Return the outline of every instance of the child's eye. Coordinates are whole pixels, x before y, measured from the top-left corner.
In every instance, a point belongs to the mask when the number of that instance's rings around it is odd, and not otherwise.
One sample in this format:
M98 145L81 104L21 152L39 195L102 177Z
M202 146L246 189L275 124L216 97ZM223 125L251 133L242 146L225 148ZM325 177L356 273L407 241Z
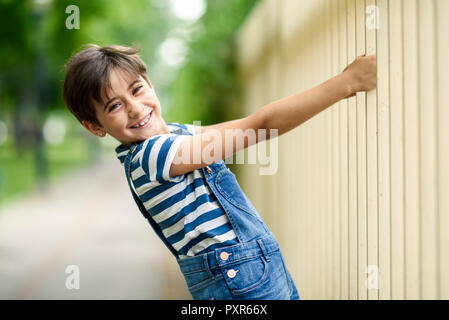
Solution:
M109 108L109 112L113 111L114 110L120 106L120 103L117 103L113 105Z
M133 94L136 94L139 90L140 92L140 90L142 87L143 86L139 86L137 87L133 90Z

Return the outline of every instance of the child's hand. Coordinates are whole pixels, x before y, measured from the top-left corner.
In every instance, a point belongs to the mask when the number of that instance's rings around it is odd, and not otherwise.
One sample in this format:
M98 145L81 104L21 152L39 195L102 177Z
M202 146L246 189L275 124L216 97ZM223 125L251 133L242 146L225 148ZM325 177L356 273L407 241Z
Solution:
M348 76L348 79L352 94L347 97L351 97L355 95L358 91L369 91L377 87L377 71L376 54L368 56L365 55L357 57L356 60L349 65L344 69L342 73Z

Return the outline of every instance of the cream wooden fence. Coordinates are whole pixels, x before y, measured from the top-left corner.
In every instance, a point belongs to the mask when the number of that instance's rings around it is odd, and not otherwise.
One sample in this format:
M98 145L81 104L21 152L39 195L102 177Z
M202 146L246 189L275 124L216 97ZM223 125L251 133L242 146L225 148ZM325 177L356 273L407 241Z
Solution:
M261 175L259 169L263 164L237 166L237 174L241 185L279 240L289 268L303 299L449 299L449 26L449 0L263 0L255 8L239 32L238 41L239 67L244 98L242 115L247 115L268 103L315 86L340 72L360 54L378 53L378 89L337 103L297 128L269 143L270 150L277 154L278 168L274 175Z

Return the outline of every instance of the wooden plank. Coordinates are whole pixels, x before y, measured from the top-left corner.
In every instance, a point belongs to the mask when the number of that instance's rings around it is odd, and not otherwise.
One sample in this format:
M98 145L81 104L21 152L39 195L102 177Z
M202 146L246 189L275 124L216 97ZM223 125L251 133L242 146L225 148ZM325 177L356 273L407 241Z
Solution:
M368 251L368 288L368 299L378 299L378 285L376 282L376 268L379 269L378 256L378 183L377 176L378 172L377 155L377 91L373 90L367 93L367 219ZM376 38L377 34L376 29L371 27L366 29L366 54L369 55L376 53ZM366 0L366 8L376 8L376 0ZM373 10L367 18L373 19Z
M326 142L328 129L326 124L326 117L328 110L327 109L317 116L317 122L315 126L315 132L318 139L317 144L318 161L319 165L317 174L319 190L315 193L319 211L319 234L320 238L319 247L319 269L320 275L318 275L320 288L320 292L319 297L326 299L326 288L328 284L327 273L327 234L326 230L327 226L327 203L322 199L327 199L327 164L328 158ZM316 56L320 62L317 66L317 70L318 82L326 80L326 51L327 47L326 36L326 24L325 5L324 0L318 0L317 9L319 13L320 21L318 21L322 27L319 34L319 40L314 49Z
M389 1L389 25L390 65L390 104L391 126L391 236L391 298L397 300L405 298L405 253L404 230L405 219L404 204L404 154L403 131L404 127L403 78L403 59L402 12L403 0Z
M284 216L281 221L284 232L283 238L286 240L283 245L290 258L286 262L288 268L289 264L293 266L292 270L294 275L296 270L301 270L301 272L296 272L295 282L302 298L307 299L307 288L304 274L307 270L304 262L307 257L303 247L295 249L295 243L301 243L304 239L302 233L304 229L298 222L301 221L300 212L304 209L301 206L297 209L297 199L292 199L292 190L296 189L297 197L301 198L301 194L303 190L303 184L295 183L295 178L289 170L296 162L301 165L296 166L299 172L302 164L300 158L295 158L295 148L304 150L299 141L295 141L294 137L299 129L284 135L279 138L286 148L282 150L282 160L286 170L282 170L284 188L287 190L283 197L285 211ZM298 90L297 77L298 70L290 48L291 43L287 40L291 37L294 17L291 15L293 2L288 1L282 1L281 13L283 18L281 27L282 37L282 61L284 73L282 79L283 83L282 92L283 97L290 95ZM297 224L295 233L292 224ZM300 172L295 174L302 174Z
M314 298L322 298L325 286L323 253L324 249L323 244L325 240L323 231L324 225L323 215L324 211L322 197L325 195L321 177L323 176L324 156L321 152L322 151L323 139L325 133L323 129L323 113L320 113L308 122L308 129L309 135L308 139L310 153L307 158L308 164L309 185L310 187L309 201L311 212L316 214L308 215L311 234L311 243L314 243L314 250L310 254L314 265L313 272L311 279L313 283L313 294ZM307 82L306 86L309 88L325 80L321 76L324 58L324 46L323 31L322 27L324 26L323 15L319 14L314 22L315 29L320 25L320 32L316 33L315 41L310 43L307 57L304 62L307 64ZM322 2L321 0L305 1L308 7L307 11L311 14L315 14L320 11Z
M447 78L449 74L449 62L447 58L449 55L449 40L448 36L449 24L449 20L447 15L449 11L449 1L445 0L437 0L435 4L435 11L436 31L435 29L437 51L436 52L436 64L438 68L436 89L437 87L437 108L438 144L437 148L438 156L437 160L438 166L438 206L439 238L439 254L440 258L439 265L439 281L440 285L439 292L439 299L449 299L449 260L449 234L446 227L449 226L449 197L447 196L449 192L449 160L449 127L448 123L449 115L449 98L448 94L449 90L449 82Z
M437 264L437 237L438 239L436 209L437 201L436 197L437 191L436 152L436 133L437 129L436 122L436 96L435 87L436 83L435 70L435 52L434 7L434 0L418 1L418 11L419 31L418 35L419 53L419 85L420 92L419 97L420 129L420 182L422 187L421 192L421 217L421 228L422 240L421 267L422 299L437 299L438 293Z
M333 127L332 119L333 119L334 108L330 107L326 112L326 139L325 143L326 151L326 175L327 179L326 184L327 190L326 213L325 217L326 235L326 275L325 300L333 299L333 289L332 291L333 277L333 226L332 222L334 213L333 203L333 164L334 160L332 147ZM326 55L326 71L325 78L330 78L334 76L332 68L332 58L333 54L332 41L332 9L330 1L333 0L324 0L325 12L325 20L327 23L325 31L326 38L325 41L326 47L325 51Z
M263 50L265 37L263 33L259 32L263 26L263 17L264 3L261 2L255 6L253 11L245 22L245 27L239 30L238 37L238 46L239 48L238 57L240 72L246 73L255 68L257 71L257 67L253 64L258 61L259 57Z
M287 200L289 204L288 217L284 222L286 227L287 233L292 236L292 241L288 241L287 245L294 258L293 262L300 271L298 285L299 290L303 293L302 297L305 299L313 299L313 281L311 280L313 273L313 267L310 257L313 250L310 235L308 222L310 213L310 209L308 205L309 180L307 174L308 145L306 137L307 125L302 125L286 135L289 147L287 165L288 168L295 168L294 172L290 171L287 179L288 190L290 195L294 194L294 197L290 196ZM306 86L306 79L301 75L306 73L303 67L304 61L304 53L293 50L294 44L288 38L284 38L285 42L284 55L288 56L287 65L289 71L285 74L288 79L287 91L293 93L303 90ZM283 11L291 11L304 13L305 5L304 1L298 2L285 1ZM284 33L290 35L295 34L299 43L305 43L306 36L305 33L290 30L297 25L291 21L288 21ZM301 248L298 255L297 243L301 243L305 244ZM294 15L289 14L289 20L299 19ZM303 183L298 183L299 179Z
M335 104L332 108L332 126L333 131L332 140L333 168L332 172L333 178L333 204L332 209L333 243L333 281L332 285L333 289L333 298L338 300L341 299L341 261L340 251L341 253L340 236L341 232L340 221L340 151L339 145L340 135L339 108L339 104ZM339 13L338 2L334 1L330 1L331 11L331 19L332 31L331 35L332 45L332 67L334 75L339 72L339 27Z
M288 200L289 195L287 181L288 183L287 177L289 172L287 164L287 160L289 157L287 144L287 140L282 136L277 138L278 140L278 172L279 186L278 197L281 204L280 209L282 213L282 217L279 221L277 227L281 234L280 238L283 244L287 242L286 236L288 231L285 222L289 219L288 212L289 211ZM284 46L285 46L283 34L284 24L283 14L284 6L284 0L279 0L278 3L276 12L277 16L277 23L279 42L278 55L279 53L279 96L282 97L286 96L285 92L287 83L288 81L286 71L288 68L284 56ZM296 267L290 271L292 274L292 278L296 276ZM276 214L275 210L274 214Z
M299 176L302 177L304 184L302 192L301 191L303 212L308 213L313 212L312 210L310 198L311 194L311 185L309 160L311 156L310 149L310 121L309 121L301 125L300 129L297 132L301 148L296 149L295 152L300 159L302 166L301 171ZM315 254L313 246L314 245L313 236L310 232L304 232L304 243L308 244L304 249L306 256L306 258L309 262L305 268L307 276L305 280L308 299L315 299L314 266L315 268L314 254ZM297 65L298 69L298 74L308 74L309 72L308 67L311 62L307 58L308 53L305 49L298 58L299 60ZM313 218L308 214L303 214L301 218L301 222L305 230L311 230L311 225L310 220ZM299 24L301 24L308 10L308 1L301 1L298 7L301 13L301 19ZM297 79L301 91L308 88L308 78L302 76ZM300 32L300 41L305 44L309 41L309 37L306 33ZM310 45L307 49L310 50ZM301 154L298 153L302 150Z
M320 163L318 175L320 178L319 189L316 194L320 212L319 218L320 234L320 267L321 291L319 297L325 298L327 283L326 274L327 266L326 256L327 252L326 248L327 236L326 227L327 221L326 217L327 211L327 204L322 200L327 198L327 175L326 173L328 157L326 150L327 127L326 116L329 110L327 109L319 115L316 128L318 129L317 135L318 141L319 164ZM317 57L319 57L317 75L319 75L319 80L315 83L317 83L327 80L325 66L326 56L326 33L325 22L324 0L318 0L318 6L320 14L320 23L322 28L319 34L320 36L319 44L317 46Z
M348 108L348 103L346 99L339 102L340 140L339 138L340 150L340 189L341 209L340 213L341 225L341 241L340 239L341 247L341 289L341 299L349 299L349 257L348 202ZM347 65L347 38L346 1L339 1L339 71L341 72Z
M270 30L267 33L271 35L271 39L269 39L269 49L266 66L267 70L267 75L266 79L267 87L266 93L267 97L267 103L280 99L280 88L282 76L280 69L281 60L280 53L281 47L279 31L279 10L280 2L275 0L267 0L265 13L266 15L266 28ZM279 164L276 166L272 164L259 164L257 167L277 167L277 169L273 174L267 175L262 175L259 177L263 182L264 195L267 221L266 222L280 242L289 240L285 239L280 239L285 233L281 231L280 216L275 212L283 212L283 204L281 200L282 185L280 183L280 169ZM276 162L279 162L279 152L276 154L276 147L278 152L279 150L279 139L274 139L259 143L257 147L257 153L260 150L266 150L262 153L270 157L274 161L274 157L276 156ZM257 162L261 163L259 157Z
M379 237L379 299L391 299L391 288L390 284L391 272L390 221L390 125L389 84L389 35L388 0L377 0L377 5L379 9L379 28L377 34L377 49L378 77L379 81L377 90L378 94L378 190L378 209L379 215L378 219Z
M260 100L258 108L270 102L270 90L273 86L273 80L269 72L270 72L271 53L267 50L261 49L269 45L269 37L271 26L268 22L268 9L270 2L264 0L261 4L261 16L260 20L264 30L261 43L263 47L259 49L257 55L261 60L261 64L258 70L263 81L262 92L259 93ZM251 187L257 189L257 194L255 199L258 204L258 210L263 218L267 221L269 227L272 228L267 196L268 192L267 187L269 177L260 175L261 165L258 161L255 165L251 165L254 175L252 182L255 185ZM257 150L261 145L253 146L247 149L244 160L246 165L249 165L247 161L250 154L257 154Z
M417 0L407 0L407 4L403 6L403 16L404 50L403 55L404 67L404 87L405 153L404 157L405 163L405 194L406 198L405 205L406 226L405 241L406 265L405 264L406 284L406 299L421 299L420 290L421 285L420 272L420 251L421 235L419 226L420 220L419 212L420 204L419 171L419 127L418 122L419 116L418 103L419 99L418 92L418 57L417 46L418 48Z
M349 218L348 233L349 239L348 243L349 247L349 298L354 300L357 299L358 283L357 252L357 164L357 126L356 101L356 97L348 98L348 187L349 193L348 200ZM356 41L355 0L347 0L347 31L348 51L347 64L352 63L356 58Z
M359 92L356 96L357 108L356 106L357 120L357 179L358 201L357 232L358 244L357 248L358 262L358 299L367 300L366 272L367 260L367 222L366 185L367 181L366 174L366 99L366 92ZM356 0L356 43L357 57L366 53L365 28L365 0Z

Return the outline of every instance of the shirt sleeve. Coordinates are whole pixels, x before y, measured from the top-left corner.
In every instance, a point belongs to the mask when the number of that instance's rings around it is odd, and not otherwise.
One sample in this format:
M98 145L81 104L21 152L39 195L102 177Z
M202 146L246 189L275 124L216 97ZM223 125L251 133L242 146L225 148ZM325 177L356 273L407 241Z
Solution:
M175 122L171 122L173 123L168 123L167 125L172 128L181 128L187 131L192 135L195 135L195 128L198 127L190 124L182 124Z
M195 135L195 128L196 126L189 124L185 124L187 130L193 135Z
M180 146L184 139L188 137L187 135L167 134L156 136L145 141L142 148L141 163L142 168L150 181L173 181L177 180L176 177L169 178L169 171L174 158L177 153Z

